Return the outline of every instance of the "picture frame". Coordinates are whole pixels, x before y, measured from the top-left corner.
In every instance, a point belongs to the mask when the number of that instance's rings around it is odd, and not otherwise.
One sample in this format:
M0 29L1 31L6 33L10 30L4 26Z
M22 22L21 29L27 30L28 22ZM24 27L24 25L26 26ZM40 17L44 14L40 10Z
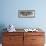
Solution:
M34 18L35 16L35 10L18 10L18 17L21 18Z

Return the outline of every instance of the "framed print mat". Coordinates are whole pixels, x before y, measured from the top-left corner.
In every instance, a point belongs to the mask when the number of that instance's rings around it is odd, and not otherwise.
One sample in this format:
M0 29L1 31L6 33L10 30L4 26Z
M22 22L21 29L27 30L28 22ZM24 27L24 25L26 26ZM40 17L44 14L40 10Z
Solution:
M34 18L35 16L35 10L18 10L18 17L23 18Z

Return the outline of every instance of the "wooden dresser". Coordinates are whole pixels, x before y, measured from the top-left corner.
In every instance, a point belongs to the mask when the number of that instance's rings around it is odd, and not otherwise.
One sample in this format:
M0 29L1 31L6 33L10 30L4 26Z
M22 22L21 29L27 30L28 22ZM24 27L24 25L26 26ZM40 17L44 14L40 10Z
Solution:
M45 37L44 38L45 34L44 32L3 32L3 40L2 45L5 46L44 46L44 43L45 39L44 41Z

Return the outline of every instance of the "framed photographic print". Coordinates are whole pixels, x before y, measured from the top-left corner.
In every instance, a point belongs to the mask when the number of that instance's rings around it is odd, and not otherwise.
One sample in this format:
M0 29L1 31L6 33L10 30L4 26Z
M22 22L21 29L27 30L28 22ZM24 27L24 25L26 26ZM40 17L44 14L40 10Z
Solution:
M18 17L23 18L34 18L35 16L35 10L18 10Z

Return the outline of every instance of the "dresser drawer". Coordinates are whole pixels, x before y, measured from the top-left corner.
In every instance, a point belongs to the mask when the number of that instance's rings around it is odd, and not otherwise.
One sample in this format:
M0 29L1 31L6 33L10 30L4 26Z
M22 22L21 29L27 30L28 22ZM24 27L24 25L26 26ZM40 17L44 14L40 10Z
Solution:
M19 42L23 41L23 36L4 36L3 39L3 43L7 43L5 44L12 43Z
M44 46L44 44L31 44L31 46Z
M7 44L5 43L4 45L4 42L2 46L23 46L23 45L22 41L21 43L11 43L13 44L9 43Z
M43 35L44 37L45 33L43 32L26 32L25 31L24 36L32 36L30 35L35 36L39 36Z
M35 44L43 44L44 42L44 36L32 36L32 43Z
M4 32L3 35L8 36L23 36L23 32Z

